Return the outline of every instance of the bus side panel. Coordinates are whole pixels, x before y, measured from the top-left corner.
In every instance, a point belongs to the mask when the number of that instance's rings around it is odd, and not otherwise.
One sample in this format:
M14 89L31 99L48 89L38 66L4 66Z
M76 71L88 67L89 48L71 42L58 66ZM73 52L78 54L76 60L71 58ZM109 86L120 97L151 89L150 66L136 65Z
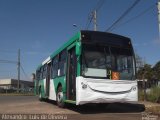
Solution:
M54 80L52 79L50 79L50 85L49 89L50 87L49 94L49 99L52 100L56 100L56 92L55 89L56 91L55 87L56 89L54 82Z
M66 99L66 77L65 76L61 76L59 77L53 79L53 80L55 92L55 95L57 93L58 85L60 85L61 83L64 96L64 99Z

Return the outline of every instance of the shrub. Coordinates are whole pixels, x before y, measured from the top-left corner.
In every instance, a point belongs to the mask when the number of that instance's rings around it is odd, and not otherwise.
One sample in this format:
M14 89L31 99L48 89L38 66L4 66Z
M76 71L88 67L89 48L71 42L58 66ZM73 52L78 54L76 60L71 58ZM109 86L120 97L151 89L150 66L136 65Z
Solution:
M154 86L154 88L153 86L148 94L147 92L147 100L153 102L158 102L160 99L160 86Z
M139 89L141 90L138 90L138 99L139 101L143 101L144 99L144 94L143 90Z

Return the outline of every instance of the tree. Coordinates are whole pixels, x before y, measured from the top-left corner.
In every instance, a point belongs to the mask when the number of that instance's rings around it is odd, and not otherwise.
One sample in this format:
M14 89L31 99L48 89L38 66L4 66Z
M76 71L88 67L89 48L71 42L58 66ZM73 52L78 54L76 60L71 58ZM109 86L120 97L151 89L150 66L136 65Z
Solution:
M138 72L137 73L137 79L142 79L146 79L151 80L153 76L153 71L151 67L151 65L147 64L146 63L143 67L139 68ZM143 74L144 74L144 78L143 78Z
M135 54L136 66L137 70L136 68L137 71L144 66L144 62L142 58L137 54Z

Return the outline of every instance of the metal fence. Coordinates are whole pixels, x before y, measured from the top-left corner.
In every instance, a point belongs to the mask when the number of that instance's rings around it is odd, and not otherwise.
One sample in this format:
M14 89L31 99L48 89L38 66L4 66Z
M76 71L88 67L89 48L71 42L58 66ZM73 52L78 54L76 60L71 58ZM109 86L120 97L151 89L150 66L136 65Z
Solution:
M140 101L149 101L153 102L160 103L160 80L138 80L138 90L139 88L138 96Z

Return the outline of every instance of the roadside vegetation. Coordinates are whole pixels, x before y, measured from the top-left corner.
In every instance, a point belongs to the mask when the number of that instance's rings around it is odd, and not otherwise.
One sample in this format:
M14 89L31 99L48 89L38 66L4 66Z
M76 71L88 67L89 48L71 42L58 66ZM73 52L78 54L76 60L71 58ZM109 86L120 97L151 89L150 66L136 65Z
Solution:
M146 64L145 64L142 66L140 66L137 72L137 79L140 79L138 80L142 79L146 79L150 81L154 79L159 80L160 80L160 61L158 62L152 67L152 65Z
M147 100L153 102L160 103L160 86L156 86L152 87L149 93L147 93Z
M142 81L139 81L140 84L138 84L139 90L139 95L138 93L139 97L138 95L140 101L143 101L145 97L144 92L144 88L146 91L146 100L152 102L160 103L160 61L158 61L154 66L148 65L150 64L145 64L142 66L138 68L137 75L137 79ZM145 81L145 85L144 86L144 82L143 80L148 80L146 81Z
M160 103L160 86L155 86L151 87L149 92L146 93L146 100L151 102ZM139 90L138 95L139 101L144 101L144 91L143 90Z

